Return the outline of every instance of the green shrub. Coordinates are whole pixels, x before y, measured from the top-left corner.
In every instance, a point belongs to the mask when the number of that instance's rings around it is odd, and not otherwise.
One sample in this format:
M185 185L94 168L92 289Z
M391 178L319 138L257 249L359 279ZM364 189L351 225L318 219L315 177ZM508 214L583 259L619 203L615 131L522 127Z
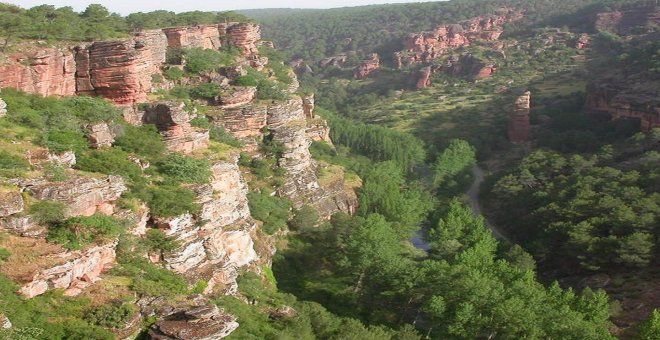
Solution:
M159 297L170 297L188 292L188 288L186 283L182 278L171 271L157 266L146 259L133 253L118 253L118 266L112 269L112 273L132 278L131 289L138 294Z
M295 211L295 215L289 222L289 226L294 230L300 230L311 227L315 226L319 221L319 216L317 211L312 207L308 205L304 205L301 209Z
M261 193L251 192L248 194L249 206L253 217L264 222L264 231L268 234L273 234L279 230L287 227L287 222L289 215L289 211L291 208L291 202L284 198L276 197Z
M65 211L67 208L65 204L61 202L57 201L47 200L41 200L43 201L38 201L31 205L28 211L38 222L47 224L56 223L61 221L65 219Z
M161 172L175 180L190 183L197 183L199 184L208 183L211 173L210 166L207 160L194 159L190 157L178 154L173 154L158 163L158 167Z
M183 78L185 74L182 70L176 67L171 67L166 69L162 72L164 77L169 80L175 81L179 80Z
M146 247L149 251L154 252L164 253L172 251L179 247L179 243L175 237L169 236L165 234L162 230L156 229L149 229L144 240L142 242Z
M230 60L220 52L210 49L193 48L184 50L184 58L186 62L184 67L186 71L195 74L199 74L206 72L223 65L232 62L233 58Z
M62 245L69 249L80 249L86 245L92 243L97 243L103 240L119 236L126 227L126 222L109 216L98 214L90 216L73 217L61 222L50 228L47 237L48 240Z
M259 79L253 74L248 73L247 75L237 77L234 82L235 85L240 86L258 86L259 83Z
M43 144L52 151L58 153L69 151L79 152L88 148L88 141L82 132L78 131L73 131L55 130L53 131L49 131L44 137Z
M195 213L200 210L199 205L194 203L196 198L195 193L188 189L170 185L160 185L156 187L151 187L141 193L141 199L146 202L153 215L159 217L172 217L180 215L187 212Z
M235 147L241 147L245 144L236 138L222 127L217 126L211 123L207 118L202 116L199 116L191 121L191 125L201 128L209 130L210 138L212 140L229 145Z
M138 311L136 307L130 304L125 303L121 304L113 303L115 304L109 304L101 305L93 309L87 311L84 316L84 320L92 324L103 327L118 329L124 327L126 323L130 320L131 316L135 315Z
M47 163L43 169L44 175L48 180L56 182L64 181L70 178L67 172L67 168L61 164Z
M147 158L153 160L159 157L165 152L166 147L164 142L156 127L150 124L147 124L140 127L137 127L129 125L125 127L122 135L116 138L115 145L128 152L131 152Z
M68 111L84 122L89 123L108 122L119 118L121 114L119 110L105 99L97 97L81 96L74 96L63 99L65 105Z
M76 169L92 172L96 172L109 175L118 175L133 182L143 181L141 176L142 172L138 165L128 159L128 154L120 148L104 148L106 149L92 150L78 154L77 162L75 166Z
M184 100L190 98L190 88L189 88L185 86L174 86L169 92L169 94L175 98Z
M29 163L22 157L15 155L13 155L6 151L0 149L0 175L13 176L19 175L23 172L29 169Z
M180 65L182 62L183 57L184 53L184 50L180 48L168 48L166 54L166 63L169 64L176 65Z
M212 100L219 95L221 89L219 85L214 83L204 83L195 87L190 90L190 94L193 98L202 99Z
M267 79L262 79L257 86L257 98L264 100L284 100L288 97L284 92L278 85L278 84L272 81Z
M9 258L10 255L11 257L11 253L8 250L4 248L0 248L0 263L4 261Z

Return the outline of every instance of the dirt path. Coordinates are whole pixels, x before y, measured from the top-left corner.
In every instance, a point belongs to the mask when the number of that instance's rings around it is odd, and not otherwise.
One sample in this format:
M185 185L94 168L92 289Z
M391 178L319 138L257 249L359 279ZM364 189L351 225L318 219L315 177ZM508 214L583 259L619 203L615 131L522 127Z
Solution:
M474 165L471 170L474 177L473 182L469 189L466 193L468 200L469 205L474 215L482 215L482 210L479 201L479 193L481 185L484 180L484 171L478 165ZM484 216L486 226L490 229L494 237L500 240L510 241L500 232L500 230Z

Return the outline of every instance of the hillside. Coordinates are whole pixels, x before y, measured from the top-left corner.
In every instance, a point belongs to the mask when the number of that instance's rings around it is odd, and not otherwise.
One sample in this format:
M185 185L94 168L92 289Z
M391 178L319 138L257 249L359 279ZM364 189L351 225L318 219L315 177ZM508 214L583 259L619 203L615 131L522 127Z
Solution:
M660 11L652 1L501 1L497 0L384 5L324 10L253 10L240 12L137 13L122 17L97 4L78 14L69 8L0 6L0 37L4 39L0 60L0 254L0 339L567 339L654 338L659 331L658 240L660 219L658 71Z

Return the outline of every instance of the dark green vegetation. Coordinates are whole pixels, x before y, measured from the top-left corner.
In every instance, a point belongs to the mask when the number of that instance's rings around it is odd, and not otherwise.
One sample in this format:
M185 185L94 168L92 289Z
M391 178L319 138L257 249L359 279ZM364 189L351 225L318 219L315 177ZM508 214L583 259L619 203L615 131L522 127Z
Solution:
M660 131L655 130L647 134L639 134L621 145L604 147L597 154L567 156L548 151L537 151L523 159L518 167L498 180L493 189L494 211L507 211L498 218L515 230L516 240L526 245L536 257L554 263L563 263L562 268L568 272L579 269L613 271L619 268L648 267L656 264L658 225L660 218L659 170L660 156L658 145ZM565 263L579 264L580 268L572 268ZM517 216L517 220L509 220L512 213Z
M96 214L88 217L76 217L70 218L56 224L49 229L49 233L47 237L49 241L61 244L69 249L80 249L89 244L94 243L99 243L103 241L109 241L117 237L123 232L126 227L125 222L109 216Z
M131 32L138 30L180 26L190 26L225 22L225 20L234 21L247 21L244 16L230 12L204 12L198 11L178 13L163 10L146 13L134 13L126 17L110 12L104 6L97 4L91 4L81 13L76 12L70 7L63 7L57 8L51 5L42 5L24 9L14 5L1 3L0 8L0 37L4 38L0 46L0 50L4 49L9 42L21 38L47 40L53 41L62 40L86 41L125 37Z

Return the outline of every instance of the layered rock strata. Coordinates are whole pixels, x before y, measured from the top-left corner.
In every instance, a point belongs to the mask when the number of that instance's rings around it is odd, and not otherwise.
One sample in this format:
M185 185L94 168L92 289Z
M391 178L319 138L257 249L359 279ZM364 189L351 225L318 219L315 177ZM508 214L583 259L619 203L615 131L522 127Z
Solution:
M230 45L234 46L239 48L244 56L252 56L258 54L258 43L261 38L261 31L259 26L252 23L237 23L226 28L227 39Z
M119 176L111 176L100 179L90 177L76 176L66 181L58 182L50 182L42 180L33 181L29 180L17 183L28 193L33 197L40 200L54 200L64 203L66 206L65 214L68 216L89 216L98 212L111 214L113 210L113 202L118 199L127 188L124 183L123 179Z
M448 50L470 45L478 41L493 41L498 39L503 32L502 25L506 23L516 21L523 17L521 14L512 10L502 9L499 14L480 16L454 24L438 26L434 31L413 33L408 35L404 41L405 50L394 54L394 60L395 67L399 68L412 65L419 62L430 62L441 56Z
M469 53L461 55L459 58L450 58L446 65L441 66L441 71L448 74L465 78L469 80L476 80L486 78L492 75L496 72L497 68L495 65L486 62Z
M380 68L380 59L377 53L372 53L368 59L362 61L354 70L354 79L361 79L365 78L375 71Z
M640 121L640 130L645 132L655 128L660 127L660 94L656 91L649 91L648 88L653 88L652 83L643 85L647 90L640 90L631 85L627 85L621 79L617 80L589 84L587 88L586 110L593 114L605 115L614 121L624 119L635 119Z
M73 252L57 255L62 258L67 258L66 262L51 268L44 269L36 273L29 282L23 284L19 291L25 297L30 298L42 294L51 289L65 289L65 295L72 296L77 295L86 287L99 280L100 274L106 271L115 262L116 254L115 256L116 241L105 245L97 246L81 252Z
M237 163L239 156L235 155L228 161L217 161L211 166L212 176L210 184L200 185L194 188L197 195L197 202L202 207L199 215L184 214L176 217L165 219L156 219L156 225L168 235L175 237L180 242L180 247L174 251L165 255L163 260L168 268L182 274L194 272L196 277L203 277L210 283L207 291L222 290L222 292L232 294L236 292L237 286L235 280L238 274L236 269L249 264L257 258L251 233L255 226L250 214L247 197L247 187L241 175Z
M142 123L150 124L154 124L160 132L164 139L166 145L169 150L185 153L190 153L196 150L207 147L209 142L209 131L204 129L194 127L189 123L193 118L192 114L186 111L184 103L167 101L148 104L144 109L144 113L141 116Z
M152 74L160 74L160 67L165 61L167 46L167 38L161 30L154 30L141 33L130 39L111 41L95 42L89 45L76 47L76 93L81 94L86 94L102 96L119 104L132 104L146 101L147 95L151 90L152 84Z
M175 27L162 29L167 38L167 43L170 48L191 48L218 49L222 46L220 38L219 25L198 25L200 26L186 27Z
M70 50L54 48L44 48L31 52L8 55L9 62L4 65L0 65L0 88L10 87L20 89L24 91L44 95L68 96L76 94L75 75L76 71L73 54Z
M508 134L510 142L524 142L530 140L530 133L531 129L530 124L530 99L531 95L530 91L527 91L515 100L512 111L509 118Z
M208 304L201 306L194 307L187 309L177 309L154 324L148 331L148 338L154 340L212 340L225 338L236 329L240 326L235 317L222 311L215 304Z

